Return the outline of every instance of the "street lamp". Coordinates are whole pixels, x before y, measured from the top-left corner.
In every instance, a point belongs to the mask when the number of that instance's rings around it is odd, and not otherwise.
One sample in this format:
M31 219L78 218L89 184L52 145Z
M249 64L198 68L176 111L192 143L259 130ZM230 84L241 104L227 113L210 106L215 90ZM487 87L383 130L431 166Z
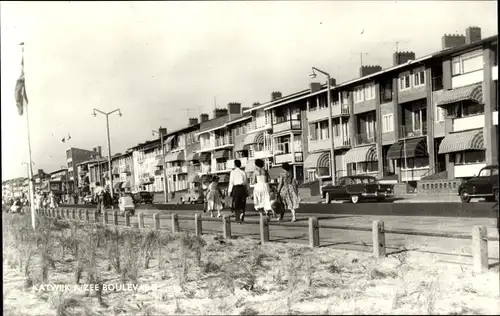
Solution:
M113 190L113 182L111 172L111 150L110 143L109 122L109 115L113 114L113 113L117 112L120 117L122 116L120 109L116 109L112 111L107 113L95 108L93 110L92 116L96 117L98 112L106 117L107 138L108 148L108 168L110 184L110 191L111 199L113 200L114 195Z
M327 100L329 112L328 121L329 131L331 142L331 146L330 151L331 159L330 161L331 165L332 185L335 185L336 181L335 179L336 175L336 169L334 151L334 135L332 116L331 92L330 75L326 72L312 66L312 73L309 77L313 78L317 77L315 71L325 75L327 78Z
M158 131L154 130L152 130L152 135L158 134L160 135L162 154L162 167L163 171L164 187L164 204L168 203L168 181L166 171L165 152L163 136L164 136L164 133L162 133L162 130L161 125Z
M20 163L23 165L26 165L28 177L29 178L30 171L30 167L29 163L25 162ZM28 193L31 199L32 196L31 191L31 185L28 185ZM30 203L34 203L34 201L30 201ZM36 163L32 162L33 165ZM33 193L34 195L34 192Z

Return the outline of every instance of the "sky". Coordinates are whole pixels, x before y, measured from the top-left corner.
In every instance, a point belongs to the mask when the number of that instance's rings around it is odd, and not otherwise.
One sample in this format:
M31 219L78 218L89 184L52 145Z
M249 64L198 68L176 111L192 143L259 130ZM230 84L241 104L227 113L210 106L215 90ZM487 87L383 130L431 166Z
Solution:
M397 40L400 50L414 51L418 57L441 49L441 36L446 33L464 33L467 26L481 26L483 38L497 34L497 1L491 1L275 1L133 2L1 2L0 4L1 20L1 104L2 180L28 175L22 162L28 162L27 117L18 115L14 97L15 82L20 73L21 50L18 44L24 42L26 88L29 101L29 122L33 168L51 172L65 165L65 150L70 147L89 149L100 145L107 154L106 121L104 116L91 117L93 107L108 112L119 108L124 116L109 115L112 153L122 152L140 142L154 138L151 131L161 126L174 130L186 126L189 117L199 117L200 112L212 114L215 105L225 108L229 102L240 102L244 106L269 100L272 91L280 91L285 95L307 89L312 66L325 70L340 82L357 77L362 52L364 64L377 64L385 68L390 67ZM64 144L61 140L69 135L72 139Z

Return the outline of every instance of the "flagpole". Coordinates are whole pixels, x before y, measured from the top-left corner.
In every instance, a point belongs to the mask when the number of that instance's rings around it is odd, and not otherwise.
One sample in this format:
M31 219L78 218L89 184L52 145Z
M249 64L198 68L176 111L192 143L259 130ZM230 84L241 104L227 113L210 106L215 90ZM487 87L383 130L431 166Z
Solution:
M29 116L29 111L27 97L26 100L26 113L27 135L28 144L29 162L29 184L30 206L32 225L33 229L36 230L36 222L35 207L34 193L33 174L32 165L31 144L30 139ZM23 61L24 59L24 43L21 44L22 50L22 55ZM24 94L26 94L25 87L23 87L24 91ZM22 71L24 72L24 65Z

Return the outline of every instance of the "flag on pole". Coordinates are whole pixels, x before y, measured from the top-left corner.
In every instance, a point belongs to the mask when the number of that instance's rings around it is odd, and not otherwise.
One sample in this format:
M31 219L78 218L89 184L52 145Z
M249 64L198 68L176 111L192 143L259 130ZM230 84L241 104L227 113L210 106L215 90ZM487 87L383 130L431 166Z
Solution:
M21 72L20 76L17 80L15 88L15 97L16 103L18 110L19 115L22 116L24 112L24 104L28 102L25 85L24 66L24 47L22 51ZM19 43L22 47L25 43Z

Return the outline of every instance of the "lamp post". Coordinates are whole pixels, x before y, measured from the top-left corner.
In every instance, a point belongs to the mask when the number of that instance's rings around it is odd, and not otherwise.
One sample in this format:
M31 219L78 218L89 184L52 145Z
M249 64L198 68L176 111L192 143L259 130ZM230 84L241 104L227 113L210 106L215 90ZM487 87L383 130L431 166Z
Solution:
M20 163L26 165L28 177L29 179L30 173L30 164L26 162L24 162ZM34 196L34 191L32 196L32 188L29 182L28 184L28 194L30 198L33 196ZM33 204L34 202L35 201L30 201L30 206L32 202ZM34 164L34 162L31 163ZM28 180L31 181L31 179Z
M313 78L317 77L315 71L319 72L327 77L327 100L329 112L328 121L330 140L331 138L330 149L330 153L331 157L330 164L331 162L331 167L332 185L335 185L336 181L335 179L336 175L336 170L334 150L334 135L332 116L331 92L330 75L326 72L312 66L312 73L310 76Z
M161 146L162 154L162 167L163 171L164 187L164 204L168 203L168 180L166 172L165 152L163 136L164 136L164 133L162 133L162 130L161 125L158 131L154 130L152 130L153 135L155 135L155 133L160 135ZM166 133L166 128L165 131Z
M111 154L109 126L109 115L113 114L113 113L117 112L120 117L122 116L120 109L116 109L110 112L104 112L95 108L94 107L92 115L96 118L98 112L106 117L107 138L108 148L108 168L110 184L110 191L111 199L112 201L114 196L113 187L113 182L111 172Z

